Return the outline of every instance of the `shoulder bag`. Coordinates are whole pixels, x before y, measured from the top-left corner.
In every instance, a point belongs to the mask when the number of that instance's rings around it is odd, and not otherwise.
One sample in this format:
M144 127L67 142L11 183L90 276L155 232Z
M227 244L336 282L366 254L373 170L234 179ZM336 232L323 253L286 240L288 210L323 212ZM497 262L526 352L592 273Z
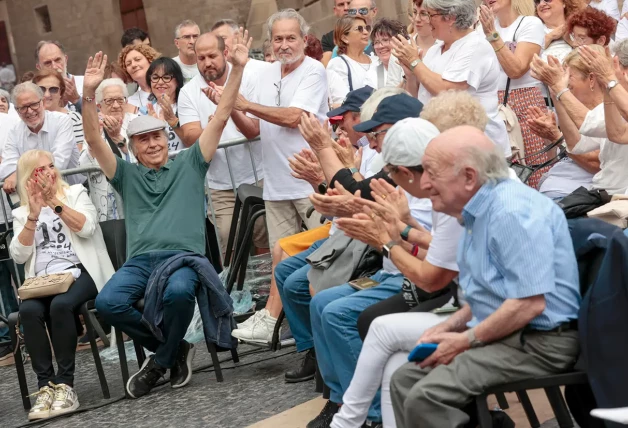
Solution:
M18 294L21 300L47 297L64 293L68 291L71 286L75 281L73 274L68 271L52 274L47 274L47 267L53 260L60 259L68 261L78 268L76 264L65 258L55 258L49 262L46 266L44 275L26 279L20 288L18 288Z

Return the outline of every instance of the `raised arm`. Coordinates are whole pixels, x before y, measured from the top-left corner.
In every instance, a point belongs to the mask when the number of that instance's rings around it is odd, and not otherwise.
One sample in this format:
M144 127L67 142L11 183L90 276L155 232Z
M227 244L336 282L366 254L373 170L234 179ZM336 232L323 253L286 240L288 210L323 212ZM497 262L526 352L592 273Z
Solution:
M231 53L231 59L233 67L228 81L224 89L223 95L218 105L213 118L209 122L199 138L199 143L201 151L205 160L209 162L213 156L219 143L223 131L230 117L238 96L244 68L248 59L249 49L253 39L248 37L248 32L242 29L234 35L233 42L233 47Z
M99 124L98 114L95 102L95 93L98 86L104 79L105 68L107 64L107 56L101 52L97 52L95 56L89 58L83 81L83 96L85 100L83 104L83 122L85 141L89 147L92 155L98 162L106 177L111 180L114 176L117 168L117 162L116 157L107 143L101 136ZM89 103L87 98L92 99Z

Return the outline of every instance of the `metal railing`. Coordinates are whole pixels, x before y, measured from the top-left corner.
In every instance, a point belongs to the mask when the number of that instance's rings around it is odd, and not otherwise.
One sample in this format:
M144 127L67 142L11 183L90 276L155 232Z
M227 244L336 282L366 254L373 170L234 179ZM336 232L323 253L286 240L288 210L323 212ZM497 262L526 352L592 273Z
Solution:
M251 148L251 143L259 141L259 137L250 140L245 138L227 140L219 143L217 150L224 150L225 156L229 172L231 184L235 195L236 194L238 185L235 180L228 149L246 144L247 149L249 153L255 181L255 184L259 186L259 178L257 172L257 168ZM205 192L212 222L215 229L215 237L218 244L221 263L224 263L222 251L220 249L220 239L218 231L215 212L212 201L210 189L205 181ZM88 166L62 170L61 173L62 177L87 174L102 173L101 167L95 166ZM8 197L0 188L0 196L4 199L0 204L5 226L8 229L9 222L6 207L4 201ZM17 295L17 287L21 286L21 280L18 273L16 277L17 284L12 284L16 297ZM169 153L169 159L173 159L180 153L188 149L187 148ZM6 315L1 293L0 296L0 313ZM88 191L91 193L91 181L88 176L87 181ZM15 271L18 272L16 262L11 258ZM0 187L4 186L4 181L0 181Z

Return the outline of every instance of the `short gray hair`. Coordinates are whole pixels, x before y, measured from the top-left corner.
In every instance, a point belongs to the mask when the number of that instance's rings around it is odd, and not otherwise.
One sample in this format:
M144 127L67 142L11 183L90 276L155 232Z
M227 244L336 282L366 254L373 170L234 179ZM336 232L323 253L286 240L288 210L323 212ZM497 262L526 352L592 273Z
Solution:
M65 56L66 52L64 47L59 41L53 40L46 40L38 42L38 43L36 47L35 56L35 57L38 63L39 61L39 55L40 51L45 45L50 44L57 46Z
M267 25L268 39L272 41L272 29L275 22L282 20L295 20L299 23L301 37L305 37L309 33L310 27L303 17L294 9L284 9L275 13L268 18Z
M217 29L223 26L228 26L235 32L239 31L240 26L238 24L235 20L229 19L221 19L213 24L210 31L212 32Z
M482 185L488 182L495 182L500 180L509 178L509 169L503 154L503 150L495 144L489 151L483 147L471 145L466 145L462 150L454 164L454 170L457 175L464 167L469 167L477 171L479 184Z
M0 88L0 98L5 98L8 104L9 103L11 102L11 98L9 92L4 89Z
M124 96L128 98L128 92L126 84L119 78L110 78L102 81L97 88L95 94L95 99L98 104L102 103L104 90L109 87L116 86L120 87L122 89Z
M175 39L179 38L179 33L182 28L189 27L198 27L200 33L200 28L198 24L192 20L186 19L176 26L174 31L174 35Z
M11 102L16 105L16 100L18 96L24 93L29 92L36 94L40 100L44 98L44 94L39 86L29 81L19 84L13 89L11 98Z
M466 30L472 27L476 19L476 5L474 0L425 0L424 7L436 10L438 13L442 13L445 16L455 16L455 27L460 30Z
M628 67L628 39L625 39L615 44L614 49L615 55L618 57L620 65L625 68Z
M364 103L361 108L361 112L360 120L363 122L370 120L375 113L379 105L383 99L396 95L404 93L409 95L408 92L403 89L396 87L385 87L375 91Z

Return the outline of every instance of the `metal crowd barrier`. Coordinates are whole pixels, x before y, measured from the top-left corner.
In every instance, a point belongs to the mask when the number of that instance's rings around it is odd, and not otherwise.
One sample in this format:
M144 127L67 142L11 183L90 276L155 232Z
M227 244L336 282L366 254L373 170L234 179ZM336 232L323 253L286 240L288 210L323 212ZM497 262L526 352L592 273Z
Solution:
M227 163L231 182L234 194L237 194L237 184L235 181L231 163L229 156L229 148L246 145L249 153L254 175L256 185L259 185L259 179L253 154L250 147L251 143L259 141L259 136L251 140L245 138L229 140L219 143L217 150L224 150L225 156ZM61 174L64 178L71 175L97 173L102 172L101 168L94 166L89 166L62 170ZM219 249L220 249L220 239L216 224L216 217L212 202L211 193L205 181L205 191L207 198L208 205L210 209L211 219L214 225L216 233L215 234ZM0 195L4 200L0 204L5 226L8 229L9 222L6 207L4 202L7 196L1 189L5 181L0 181ZM173 159L180 153L188 149L183 149L169 153L169 158ZM17 287L21 286L21 280L17 274L17 284L13 284L15 294L17 297ZM4 306L0 292L0 310L2 314L6 315ZM88 188L91 194L91 181L87 179ZM219 250L221 263L224 263L222 251ZM17 272L17 265L13 259L11 259L14 266L15 272Z

